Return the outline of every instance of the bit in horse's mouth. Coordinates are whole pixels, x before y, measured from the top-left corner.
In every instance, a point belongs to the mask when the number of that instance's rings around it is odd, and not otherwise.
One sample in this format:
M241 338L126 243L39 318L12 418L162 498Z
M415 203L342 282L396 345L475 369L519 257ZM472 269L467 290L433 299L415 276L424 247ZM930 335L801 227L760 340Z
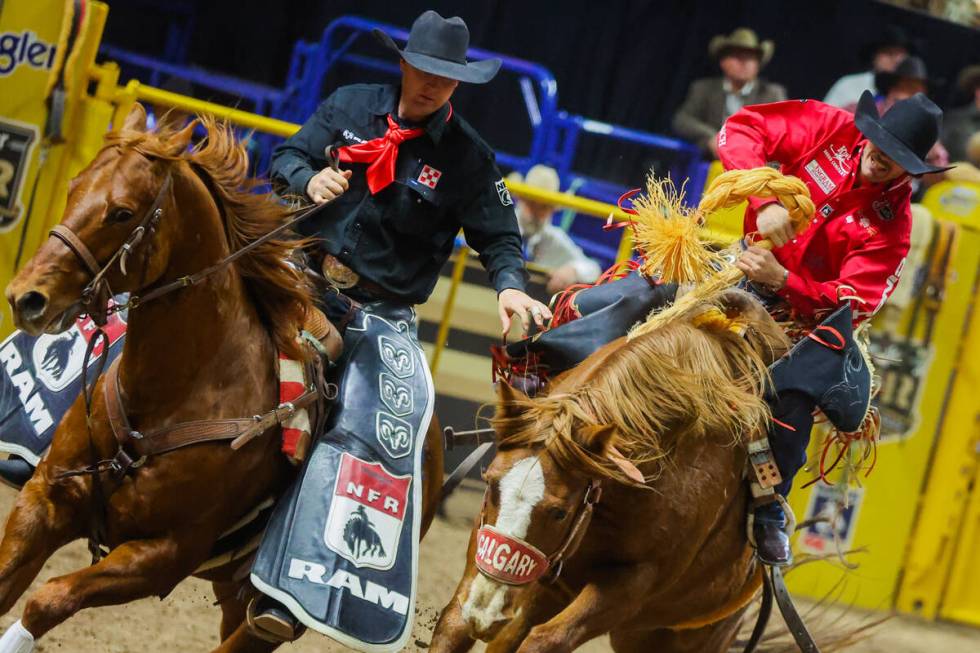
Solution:
M51 319L43 329L44 333L51 334L59 334L70 328L82 311L82 307L81 302L74 302L63 311Z

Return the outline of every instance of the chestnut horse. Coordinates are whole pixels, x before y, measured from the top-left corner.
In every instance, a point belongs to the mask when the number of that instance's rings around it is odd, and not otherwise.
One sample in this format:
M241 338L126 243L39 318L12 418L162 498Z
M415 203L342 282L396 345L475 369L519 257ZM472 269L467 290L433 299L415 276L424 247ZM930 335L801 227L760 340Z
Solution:
M488 485L481 517L471 536L466 571L436 627L431 646L432 653L458 653L470 649L475 638L489 642L488 651L565 652L608 632L616 653L723 653L733 640L743 611L761 584L761 570L746 539L746 451L739 443L763 428L769 414L762 396L768 365L789 348L787 338L760 305L741 291L727 290L719 299L718 307L633 338L615 340L554 381L545 396L530 399L502 383L494 425L499 451L485 475Z
M280 450L279 429L274 427L235 451L226 442L204 442L152 457L118 481L104 473L98 486L91 475L61 476L115 455L117 444L106 415L103 376L94 388L91 432L80 397L58 427L49 451L19 495L0 544L0 614L9 611L56 549L88 534L98 511L103 513L108 555L92 566L45 582L28 600L20 623L36 640L83 608L124 603L148 596L164 596L207 561L218 538L262 502L282 494L294 473ZM245 417L270 410L278 404L277 350L301 357L295 338L313 297L302 273L287 261L295 242L273 238L197 284L131 309L119 374L129 420L141 432L184 421ZM146 114L137 103L120 131L107 136L105 147L71 184L63 222L88 248L100 266L111 259L158 197L161 217L130 254L127 269L113 266L106 277L115 292L139 293L205 269L285 222L292 215L271 196L250 193L245 150L228 128L206 118L207 143L188 151L193 124L179 131L146 132ZM91 276L79 258L61 239L49 238L6 290L19 327L32 334L65 330L82 310L79 299ZM243 621L248 591L241 573L248 561L240 560L195 575L211 581L222 609L219 652L270 651L279 645L253 638ZM442 453L438 425L433 422L426 440L424 531L435 511L442 478Z

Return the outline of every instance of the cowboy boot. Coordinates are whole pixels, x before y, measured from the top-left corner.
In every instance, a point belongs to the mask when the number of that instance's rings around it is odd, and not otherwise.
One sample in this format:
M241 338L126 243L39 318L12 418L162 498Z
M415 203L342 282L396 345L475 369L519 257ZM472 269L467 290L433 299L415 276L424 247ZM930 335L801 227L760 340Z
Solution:
M758 506L754 509L753 536L756 546L756 555L763 564L773 566L789 566L793 560L789 537L785 530L786 524L786 516L779 502L775 501Z
M20 490L32 476L34 472L34 467L24 459L15 455L11 455L7 460L0 460L0 480L15 489Z
M276 642L291 642L296 640L307 630L286 607L274 599L263 594L259 595L251 600L247 609L247 623L253 633L258 637L267 641Z

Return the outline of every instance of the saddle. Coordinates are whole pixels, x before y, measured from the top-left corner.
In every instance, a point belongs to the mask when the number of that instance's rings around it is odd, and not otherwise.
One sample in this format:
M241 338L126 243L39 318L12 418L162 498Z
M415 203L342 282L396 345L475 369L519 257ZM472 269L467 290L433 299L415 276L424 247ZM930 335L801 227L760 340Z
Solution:
M604 345L626 334L633 325L642 320L652 311L665 305L673 300L677 291L677 283L658 283L634 271L622 279L582 290L575 295L573 302L577 318L560 326L507 346L504 351L510 360L534 359L538 373L543 375L554 374L573 367Z

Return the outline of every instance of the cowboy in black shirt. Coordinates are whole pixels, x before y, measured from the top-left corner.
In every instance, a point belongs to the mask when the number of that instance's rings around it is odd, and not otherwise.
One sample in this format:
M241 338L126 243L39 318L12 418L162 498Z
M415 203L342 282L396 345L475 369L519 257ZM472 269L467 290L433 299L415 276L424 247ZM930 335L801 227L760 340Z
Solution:
M521 239L511 200L490 149L448 103L459 81L488 82L500 67L499 59L467 63L468 31L461 18L444 19L430 10L415 21L404 52L380 31L382 41L401 55L401 86L357 85L336 89L304 126L273 153L272 180L280 194L300 196L327 207L303 226L304 235L319 237L319 251L312 256L336 290L323 297L328 316L343 323L345 350L337 365L339 395L324 432L311 445L300 479L275 507L252 568L251 581L266 597L249 606L249 624L272 639L294 640L300 622L349 644L353 641L401 646L412 632L408 597L414 596L416 542L421 510L421 455L434 399L429 371L417 338L413 305L427 300L462 228L469 245L476 249L498 293L498 310L504 334L516 315L526 333L532 318L540 327L551 315L547 307L526 295ZM310 570L347 569L352 564L377 570L367 585L384 590L387 599L378 604L355 591L331 586ZM371 547L353 545L353 504L369 517ZM398 483L410 475L411 496L397 494ZM313 533L320 533L317 546L308 545Z
M459 81L488 82L499 66L497 59L461 65L426 56L411 52L411 42L401 61L403 76L401 86L353 85L335 90L296 134L276 149L272 163L272 179L278 190L332 204L302 227L303 234L322 237L324 250L357 274L361 285L348 294L399 299L410 304L425 302L436 283L441 268L452 252L454 240L461 227L469 245L478 251L497 293L503 332L509 329L509 315L517 314L527 329L529 315L540 325L551 316L546 306L526 296L521 240L511 200L490 149L469 124L453 111L449 99ZM360 144L384 137L389 130L389 115L401 130L416 128L421 134L398 143L393 179L373 193L368 186L373 163L354 163L343 172L330 168L326 153L328 148L341 148ZM420 67L439 70L436 75Z

